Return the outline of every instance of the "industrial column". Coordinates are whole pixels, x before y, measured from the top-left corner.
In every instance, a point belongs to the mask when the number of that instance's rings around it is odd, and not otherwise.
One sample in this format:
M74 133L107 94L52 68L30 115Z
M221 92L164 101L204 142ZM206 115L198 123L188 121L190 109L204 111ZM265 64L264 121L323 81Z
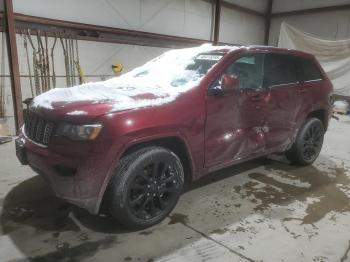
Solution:
M265 29L264 44L267 45L268 45L269 41L270 28L271 24L271 17L273 2L273 0L268 0L268 4L265 16Z
M20 82L19 67L18 56L16 39L15 18L14 20L13 5L12 0L4 0L4 11L5 9L4 17L7 45L8 55L9 61L9 65L11 84L12 95L14 110L15 123L16 131L18 131L23 122L22 102L22 98Z
M220 23L221 5L221 0L216 0L215 3L215 7L214 24L214 40L213 38L214 45L217 45L219 43L219 39Z

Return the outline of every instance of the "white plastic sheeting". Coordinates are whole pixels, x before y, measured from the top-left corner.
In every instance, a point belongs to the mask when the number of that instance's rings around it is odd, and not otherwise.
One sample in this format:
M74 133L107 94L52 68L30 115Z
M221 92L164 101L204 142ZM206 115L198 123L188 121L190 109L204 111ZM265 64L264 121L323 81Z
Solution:
M350 96L350 39L340 40L327 40L318 38L308 33L299 30L284 22L282 22L278 44L279 47L304 51L315 55L331 80L334 86L334 90L335 94Z

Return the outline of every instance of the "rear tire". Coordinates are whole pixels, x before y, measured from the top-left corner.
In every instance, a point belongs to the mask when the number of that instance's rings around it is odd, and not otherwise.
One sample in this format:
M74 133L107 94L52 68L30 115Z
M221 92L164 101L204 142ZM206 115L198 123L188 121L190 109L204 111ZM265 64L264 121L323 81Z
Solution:
M110 183L109 188L109 209L111 214L124 226L130 229L140 229L149 227L162 221L174 208L181 194L184 182L184 174L183 167L179 158L170 150L160 147L153 146L144 148L136 151L122 158Z
M324 127L321 121L317 118L308 118L300 129L298 133L294 143L291 148L291 149L286 152L286 156L292 164L299 165L303 166L312 164L317 158L321 150L323 142L324 136Z

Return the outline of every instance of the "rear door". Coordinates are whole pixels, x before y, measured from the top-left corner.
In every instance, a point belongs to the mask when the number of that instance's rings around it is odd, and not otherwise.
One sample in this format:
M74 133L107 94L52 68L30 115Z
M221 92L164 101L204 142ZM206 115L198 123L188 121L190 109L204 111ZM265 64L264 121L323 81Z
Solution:
M314 62L311 58L298 57L296 59L298 66L301 81L300 85L298 89L298 104L299 112L297 118L299 121L303 121L306 115L313 110L313 108L318 109L319 104L323 102L328 97L327 93L328 89L325 82L323 80L323 75Z
M295 58L291 56L282 54L267 54L265 59L264 70L264 85L269 91L269 102L267 106L266 127L266 147L270 149L273 148L282 147L287 145L293 141L293 137L297 111L298 102L297 101L298 97L299 79Z

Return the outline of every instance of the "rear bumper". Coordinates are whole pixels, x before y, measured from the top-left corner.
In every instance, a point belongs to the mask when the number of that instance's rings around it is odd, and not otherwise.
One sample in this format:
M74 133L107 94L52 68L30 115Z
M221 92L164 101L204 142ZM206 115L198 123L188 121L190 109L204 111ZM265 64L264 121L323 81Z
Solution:
M54 152L47 147L37 144L26 137L24 133L20 132L19 137L15 140L16 154L20 162L24 165L29 165L33 170L44 178L52 189L56 196L68 202L76 205L87 210L91 213L96 214L98 213L101 200L101 190L107 174L109 166L93 154L93 152L85 156L76 156L59 154Z

